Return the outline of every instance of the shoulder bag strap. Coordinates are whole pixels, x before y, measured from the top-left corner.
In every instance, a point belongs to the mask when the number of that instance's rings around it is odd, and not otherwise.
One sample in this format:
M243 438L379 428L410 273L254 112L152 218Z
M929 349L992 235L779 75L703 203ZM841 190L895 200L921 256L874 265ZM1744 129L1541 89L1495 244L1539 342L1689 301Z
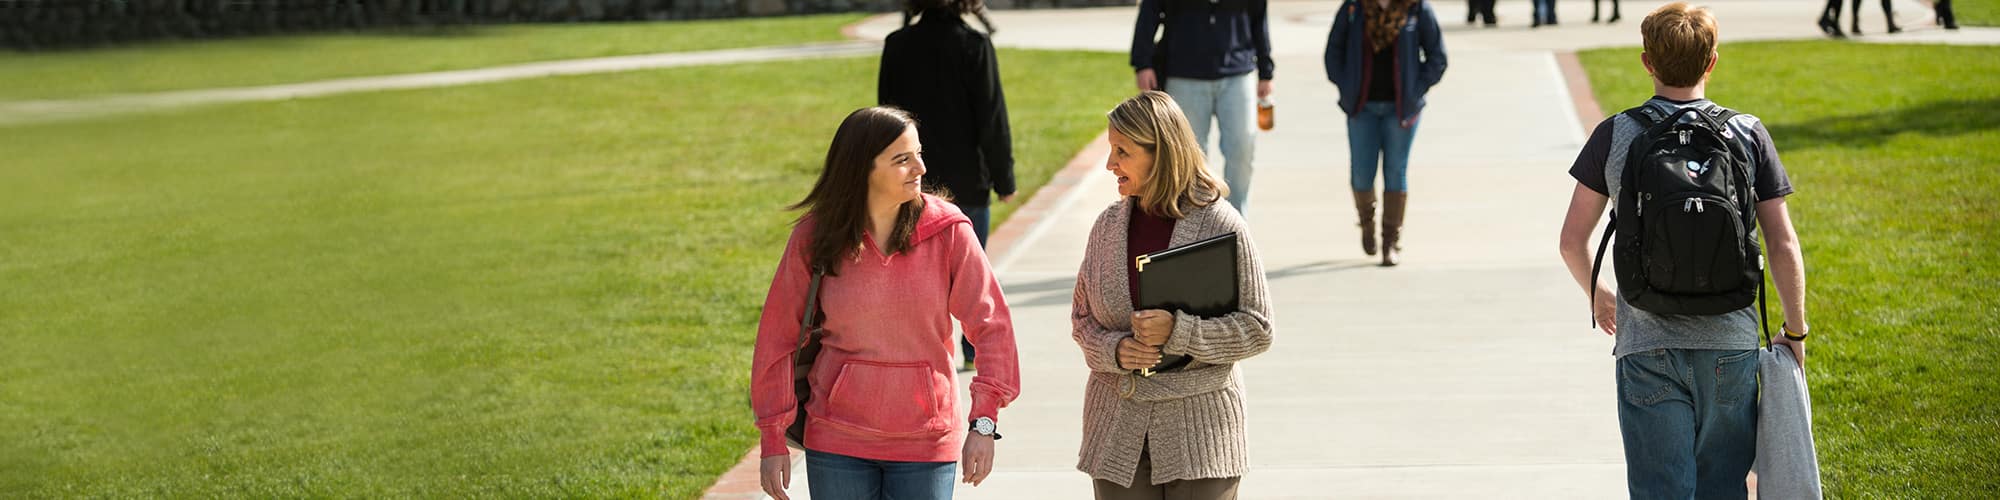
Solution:
M804 351L811 340L814 324L820 314L817 301L821 283L824 272L815 268L812 273L803 315L799 331L799 344L795 352L795 356Z

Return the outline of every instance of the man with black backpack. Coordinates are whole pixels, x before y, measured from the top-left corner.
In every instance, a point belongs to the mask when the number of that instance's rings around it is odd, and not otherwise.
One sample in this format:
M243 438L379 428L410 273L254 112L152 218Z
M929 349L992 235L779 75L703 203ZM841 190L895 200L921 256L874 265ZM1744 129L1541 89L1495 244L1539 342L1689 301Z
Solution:
M1639 106L1598 124L1569 172L1577 182L1561 233L1561 252L1570 273L1591 298L1593 323L1615 338L1619 417L1631 498L1743 498L1756 449L1759 335L1765 328L1762 314L1765 262L1758 235L1769 245L1769 269L1786 320L1771 344L1788 347L1803 366L1806 333L1803 261L1784 200L1793 190L1767 130L1756 117L1726 109L1704 98L1705 85L1717 59L1718 24L1710 12L1677 1L1657 9L1640 24L1645 43L1641 61L1652 76L1656 95ZM1599 280L1587 242L1607 204L1613 204L1612 219L1597 255L1600 260L1612 235L1617 292Z

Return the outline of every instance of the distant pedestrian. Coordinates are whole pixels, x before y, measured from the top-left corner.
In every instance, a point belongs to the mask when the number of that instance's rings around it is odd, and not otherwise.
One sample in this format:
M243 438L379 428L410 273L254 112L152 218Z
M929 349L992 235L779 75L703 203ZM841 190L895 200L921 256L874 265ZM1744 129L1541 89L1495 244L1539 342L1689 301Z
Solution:
M1466 18L1466 22L1469 26L1479 20L1483 20L1483 26L1489 28L1497 26L1497 18L1494 11L1496 0L1468 0L1468 12Z
M1557 24L1556 5L1555 0L1531 0L1533 11L1533 21L1530 28L1534 28L1546 25L1552 26Z
M1229 188L1229 201L1238 211L1247 214L1254 170L1257 102L1271 96L1274 70L1269 29L1267 0L1140 0L1140 12L1135 24L1129 59L1139 91L1160 90L1172 95L1191 125L1197 147L1206 152L1211 125L1219 129L1223 177ZM1156 42L1155 32L1165 29Z
M1339 90L1341 111L1345 112L1350 156L1350 184L1361 230L1361 244L1365 253L1372 256L1378 251L1374 218L1376 206L1375 181L1378 169L1382 175L1381 265L1392 266L1400 264L1400 239L1408 197L1408 160L1428 91L1440 81L1448 65L1442 36L1431 5L1420 0L1346 0L1336 12L1323 57L1327 77Z
M916 15L916 21L891 34L885 39L878 81L878 104L902 108L915 116L926 148L924 155L930 169L924 180L930 187L944 190L970 220L981 248L985 248L990 232L992 198L1006 204L1014 199L1017 189L1011 145L1011 130L996 54L989 37L968 26L961 16L976 13L989 34L994 28L983 16L984 6L980 0L907 0L905 11ZM960 371L974 370L978 349L969 340L960 339Z
M1937 0L1934 5L1937 23L1946 29L1951 30L1955 30L1959 29L1953 13L1951 4L1952 0Z
M1609 0L1612 5L1611 14L1606 23L1617 23L1621 18L1619 4L1619 0ZM1601 3L1605 0L1592 0L1593 10L1593 14L1591 20L1592 24L1600 22L1600 11Z
M1885 20L1887 33L1893 34L1903 31L1896 23L1893 11L1893 0L1880 0L1880 4ZM1861 35L1861 27L1862 0L1852 0L1851 8L1852 12L1851 35Z

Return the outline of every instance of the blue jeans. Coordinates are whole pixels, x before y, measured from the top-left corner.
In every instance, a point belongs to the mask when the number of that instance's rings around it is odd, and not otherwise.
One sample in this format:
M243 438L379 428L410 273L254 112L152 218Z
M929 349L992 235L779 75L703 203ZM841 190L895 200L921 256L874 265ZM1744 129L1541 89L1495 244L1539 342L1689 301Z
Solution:
M1256 72L1210 80L1169 77L1166 82L1166 90L1180 106L1205 154L1207 153L1208 135L1212 120L1220 128L1220 149L1224 159L1224 180L1230 191L1227 199L1241 213L1247 213L1247 202L1251 187L1255 150Z
M1632 499L1743 498L1747 495L1745 480L1755 458L1758 386L1756 350L1701 350L1661 349L1628 354L1617 360L1618 411L1626 461L1629 494Z
M1540 24L1556 24L1555 4L1554 0L1532 0L1533 10L1533 21Z
M989 233L990 219L990 206L977 206L961 205L960 209L970 220L977 239L982 249L986 246Z
M806 450L809 493L815 500L909 500L952 499L956 469L955 462L897 462L865 459L830 453Z
M1384 192L1408 192L1407 167L1414 136L1421 117L1413 117L1408 127L1404 127L1396 116L1395 102L1365 102L1357 114L1347 119L1350 156L1350 178L1353 191L1373 191L1378 162L1384 175Z
M960 206L961 210L970 220L981 248L985 248L990 230L990 206ZM976 349L967 339L961 336L960 343L965 361L970 362L976 358Z

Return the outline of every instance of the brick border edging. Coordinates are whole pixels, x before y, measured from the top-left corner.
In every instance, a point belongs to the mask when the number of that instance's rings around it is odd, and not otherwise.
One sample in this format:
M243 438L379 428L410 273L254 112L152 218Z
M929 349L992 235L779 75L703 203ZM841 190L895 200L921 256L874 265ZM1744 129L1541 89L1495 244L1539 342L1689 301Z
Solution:
M987 250L990 263L1005 262L1004 257L1020 250L1030 232L1061 206L1086 176L1106 158L1110 150L1107 133L1101 132L1076 154L1045 184L1034 192L1030 198L990 235ZM738 463L720 477L703 495L703 500L752 500L765 498L760 481L760 450L754 445ZM799 455L794 452L795 471Z
M1605 116L1597 102L1587 74L1581 66L1580 60L1574 51L1559 51L1555 55L1583 132L1587 137Z
M700 497L705 500L757 500L765 497L760 480L760 449L754 445L738 463L725 473Z

